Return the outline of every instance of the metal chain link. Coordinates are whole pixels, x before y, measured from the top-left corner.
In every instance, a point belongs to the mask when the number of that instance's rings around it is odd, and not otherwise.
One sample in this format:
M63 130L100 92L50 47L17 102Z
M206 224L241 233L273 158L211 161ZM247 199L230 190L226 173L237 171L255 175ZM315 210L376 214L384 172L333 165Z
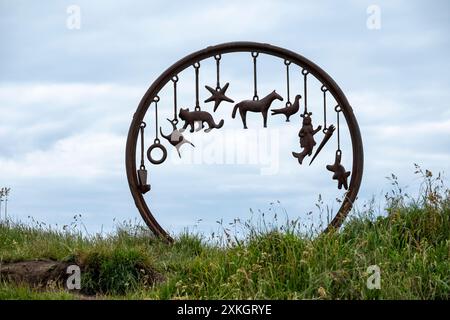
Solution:
M199 72L200 64L199 62L195 62L193 66L194 66L195 72L196 91L196 102L195 109L196 111L200 110L199 95Z
M160 100L159 96L155 96L154 100L153 101L155 104L155 133L156 138L155 139L155 143L159 143L160 142L159 138L159 134L158 127L159 129L158 118L158 104L157 104Z
M340 116L339 116L342 109L339 104L335 108L335 110L337 114L337 139L338 147L337 151L340 152L341 152L340 143Z
M323 133L326 133L327 129L327 120L326 115L327 117L326 110L326 92L329 90L324 86L326 85L322 85L321 88L322 93L323 91L323 112L324 124Z
M175 75L172 79L174 92L173 96L174 100L174 119L171 121L175 124L179 123L178 122L178 117L177 112L178 114L177 107L177 83L179 79L177 75Z
M254 93L253 100L259 100L257 89L257 58L259 54L258 52L252 52L251 55L253 58L253 64L254 70L253 74L254 78Z
M290 106L291 105L290 96L290 80L289 67L291 63L292 62L286 59L285 58L284 63L286 66L286 72L287 90L287 99L286 106Z
M309 73L309 71L303 68L301 72L304 78L304 114L306 114L308 113L307 104L307 76Z
M141 144L141 157L140 168L141 170L145 169L144 156L144 128L146 127L146 123L142 121L140 125Z
M220 65L221 55L219 54L217 55L214 56L214 57L216 61L216 74L217 78L216 85L216 90L220 90Z

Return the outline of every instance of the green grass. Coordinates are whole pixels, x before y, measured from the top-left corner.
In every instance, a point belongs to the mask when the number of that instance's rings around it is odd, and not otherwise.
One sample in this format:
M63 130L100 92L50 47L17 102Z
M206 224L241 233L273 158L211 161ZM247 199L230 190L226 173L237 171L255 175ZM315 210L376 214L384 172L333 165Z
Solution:
M75 295L61 290L40 291L31 289L27 286L23 285L14 285L7 283L2 283L0 286L0 300L12 299L17 300L17 299L26 300L24 299L31 300L73 300L79 298Z
M239 242L226 231L217 238L221 245L194 234L180 234L173 245L165 244L151 236L145 228L126 225L119 227L116 233L106 236L83 237L80 233L68 230L57 231L42 225L28 225L11 222L0 224L0 259L4 262L43 258L75 262L83 266L82 286L85 293L96 294L98 298L129 299L379 299L450 299L450 204L449 190L440 185L441 179L439 175L436 179L427 170L420 198L414 200L403 194L393 175L394 192L386 195L388 206L385 216L377 216L370 210L351 217L340 231L314 236L301 233L292 224L281 228L271 225L257 228L244 223L248 236ZM46 291L4 283L0 287L0 299L79 299L80 295L73 295L56 288ZM377 264L381 270L381 289L369 290L365 284L368 278L367 267ZM166 278L156 285L152 284L151 270L156 270Z

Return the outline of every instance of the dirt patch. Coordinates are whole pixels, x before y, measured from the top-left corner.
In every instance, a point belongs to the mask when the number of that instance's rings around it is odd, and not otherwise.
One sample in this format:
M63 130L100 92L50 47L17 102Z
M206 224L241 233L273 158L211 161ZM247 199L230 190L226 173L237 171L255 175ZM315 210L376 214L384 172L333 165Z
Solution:
M66 285L67 280L71 273L67 273L68 267L75 263L64 262L49 260L35 260L31 261L26 261L10 263L0 263L0 281L6 281L18 284L24 284L41 289L67 288ZM146 286L158 283L165 281L165 277L160 273L153 269L148 267L140 267L136 266L136 272L140 275L139 280ZM99 285L93 287L83 288L83 283L81 283L81 291L75 290L75 292L90 295L102 294L105 290L102 287L97 278L98 270L94 270L93 266L86 267L80 265L81 273L87 272L94 276L90 279Z
M67 279L70 274L67 274L67 267L71 264L69 263L47 260L38 260L36 261L27 261L11 263L0 263L0 280L5 281L28 284L35 287L64 286Z

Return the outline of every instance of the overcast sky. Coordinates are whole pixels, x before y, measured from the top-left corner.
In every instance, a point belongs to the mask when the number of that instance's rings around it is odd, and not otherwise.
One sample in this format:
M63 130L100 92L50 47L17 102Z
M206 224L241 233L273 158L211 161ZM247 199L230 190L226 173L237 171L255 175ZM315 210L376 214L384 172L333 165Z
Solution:
M188 54L212 44L242 40L270 43L295 51L315 62L330 74L344 91L353 107L361 129L365 152L365 168L359 207L374 195L379 203L390 186L385 177L391 173L398 174L401 183L414 191L420 180L413 176L414 162L431 170L448 172L450 167L449 49L450 5L448 1L367 1L200 1L193 4L183 1L12 1L0 0L0 186L12 187L8 214L24 221L30 216L50 224L68 225L75 214L81 214L89 232L109 230L116 220L140 219L127 185L124 163L124 153L127 130L139 101L152 82L171 64ZM197 147L182 146L183 162L179 161L167 144L169 159L161 166L153 166L147 162L152 190L145 197L163 226L174 232L192 226L201 218L200 229L209 233L218 219L250 218L250 210L268 212L272 202L280 201L276 210L285 209L290 217L307 218L306 212L312 209L320 192L326 204L336 209L335 198L343 195L324 166L334 161L335 140L311 167L298 165L290 152L299 150L297 133L300 127L298 117L287 125L280 116L269 118L269 129L262 130L261 115L248 115L250 131L244 132L239 119L231 120L232 104L222 103L213 118L226 120L224 129L186 135ZM236 101L252 98L251 58L245 55L224 56L221 74L221 83L230 82L229 96ZM285 70L282 61L268 57L260 57L260 97L274 89L285 97ZM241 154L254 147L258 156L257 163L214 163L223 148ZM193 72L191 68L180 76L180 106L193 107ZM308 95L315 127L322 123L320 86L312 81ZM167 133L171 126L163 119L172 115L171 87L161 93L161 125ZM205 62L201 66L201 85L215 85L214 61ZM343 163L351 170L351 150L343 127ZM303 94L298 69L293 69L291 92ZM379 29L367 22L373 13L368 7L374 4L380 9ZM147 147L153 139L153 114L147 114L149 129L146 135ZM80 28L73 28L74 11L69 8L80 8ZM222 143L236 139L249 146ZM208 91L201 90L201 99L208 98ZM194 164L185 160L195 158L201 155ZM203 109L211 111L211 105L203 104Z

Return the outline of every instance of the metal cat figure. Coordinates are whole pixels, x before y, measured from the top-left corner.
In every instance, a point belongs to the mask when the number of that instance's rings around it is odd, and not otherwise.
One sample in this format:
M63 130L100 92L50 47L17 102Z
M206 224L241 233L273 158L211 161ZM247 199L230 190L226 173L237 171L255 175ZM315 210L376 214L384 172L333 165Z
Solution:
M222 127L224 123L223 118L217 125L212 116L209 112L197 110L195 111L189 111L189 108L185 109L180 108L179 116L185 123L183 127L180 131L184 131L189 125L191 127L190 132L194 132L195 123L198 122L200 123L200 128L196 131L198 131L204 128L205 121L209 127L203 131L208 132L214 129L218 129Z

